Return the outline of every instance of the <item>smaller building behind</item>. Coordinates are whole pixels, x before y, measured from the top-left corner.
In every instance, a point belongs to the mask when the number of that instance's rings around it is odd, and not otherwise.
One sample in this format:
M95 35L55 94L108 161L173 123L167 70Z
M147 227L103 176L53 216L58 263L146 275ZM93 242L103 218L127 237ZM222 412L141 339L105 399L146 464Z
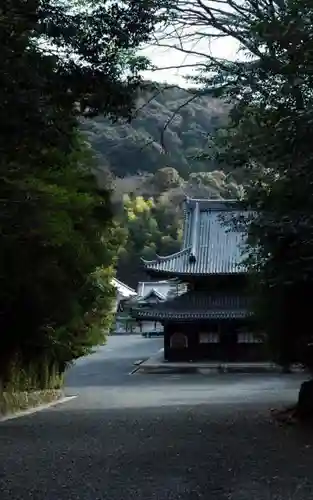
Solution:
M138 282L137 293L122 296L118 302L116 314L116 319L113 325L111 334L141 334L144 336L154 336L163 335L163 325L159 321L146 319L136 321L130 314L131 309L135 307L143 310L157 304L164 302L169 298L177 296L185 291L185 287L181 285L176 279L172 280L150 281Z
M136 296L136 291L124 283L119 280L115 278L113 278L112 283L111 283L114 287L116 291L116 297L114 306L114 310L117 311L119 307L120 302L124 300L128 300Z

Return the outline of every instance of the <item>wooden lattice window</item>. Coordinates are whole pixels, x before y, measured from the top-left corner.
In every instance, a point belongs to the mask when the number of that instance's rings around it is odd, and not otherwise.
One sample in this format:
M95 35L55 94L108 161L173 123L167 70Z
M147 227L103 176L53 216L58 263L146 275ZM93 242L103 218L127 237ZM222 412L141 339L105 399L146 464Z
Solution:
M200 332L199 335L199 343L202 344L217 344L220 342L220 338L218 333L216 332Z
M261 343L262 343L262 340L256 335L250 332L239 332L238 335L238 343L252 344Z

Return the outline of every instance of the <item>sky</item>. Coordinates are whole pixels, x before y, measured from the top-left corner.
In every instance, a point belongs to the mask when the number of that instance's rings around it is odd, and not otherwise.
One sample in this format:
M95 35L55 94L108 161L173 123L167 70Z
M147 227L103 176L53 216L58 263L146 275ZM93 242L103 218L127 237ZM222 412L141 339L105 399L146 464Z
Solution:
M174 66L178 67L183 64L195 64L200 60L199 57L184 54L174 49L155 47L149 47L144 49L141 53L149 58L155 66L159 68L163 67ZM215 57L233 60L238 58L238 43L231 37L213 41L208 47L208 44L198 44L195 50L204 53L209 53ZM185 81L184 75L193 73L195 68L185 68L175 69L167 69L156 71L146 71L143 76L147 79L160 82L164 82L184 87L190 86L190 82Z

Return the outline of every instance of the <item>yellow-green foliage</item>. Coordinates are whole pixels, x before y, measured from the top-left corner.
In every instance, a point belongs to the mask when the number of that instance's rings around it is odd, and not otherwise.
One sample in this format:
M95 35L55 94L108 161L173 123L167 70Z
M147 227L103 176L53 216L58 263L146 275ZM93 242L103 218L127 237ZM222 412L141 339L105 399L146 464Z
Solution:
M140 257L153 258L156 253L163 254L167 254L177 250L180 246L181 232L181 215L178 207L165 203L164 199L156 200L151 197L146 199L142 196L132 196L128 195L123 198L124 206L124 210L121 220L121 224L127 231L127 243L120 253L119 268L120 274L129 281L136 280L135 276L140 263Z
M128 195L124 195L123 200L124 206L127 216L130 221L134 220L142 214L150 212L154 206L154 202L153 198L146 199L142 196L136 196L132 198Z

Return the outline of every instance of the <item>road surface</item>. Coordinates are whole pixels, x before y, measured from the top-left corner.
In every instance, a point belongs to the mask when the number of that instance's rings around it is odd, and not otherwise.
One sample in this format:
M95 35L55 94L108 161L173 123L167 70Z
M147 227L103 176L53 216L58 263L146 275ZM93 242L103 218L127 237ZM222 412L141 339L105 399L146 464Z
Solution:
M226 500L308 500L312 498L313 484L312 466L313 460L313 433L291 428L286 429L277 427L268 418L268 408L293 401L300 381L297 376L223 374L206 376L195 374L174 375L130 374L134 362L155 353L162 346L162 340L131 336L110 338L107 346L100 347L91 357L79 360L67 375L66 394L79 396L68 403L33 415L0 423L0 500L22 500L31 498L37 500L179 500Z

